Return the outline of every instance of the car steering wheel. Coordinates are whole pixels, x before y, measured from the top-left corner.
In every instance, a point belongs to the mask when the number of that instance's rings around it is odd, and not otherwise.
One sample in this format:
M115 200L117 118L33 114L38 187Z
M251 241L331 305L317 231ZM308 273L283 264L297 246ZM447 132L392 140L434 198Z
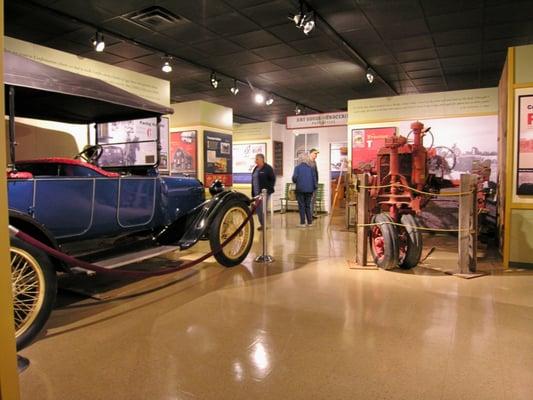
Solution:
M98 145L91 145L87 146L73 158L77 159L81 159L89 163L94 163L102 156L103 152L103 148L102 146L97 144Z

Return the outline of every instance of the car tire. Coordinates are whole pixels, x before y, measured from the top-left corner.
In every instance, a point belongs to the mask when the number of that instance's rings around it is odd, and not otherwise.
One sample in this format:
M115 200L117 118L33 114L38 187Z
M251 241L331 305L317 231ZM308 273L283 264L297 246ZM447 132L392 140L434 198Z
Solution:
M253 218L250 218L248 222L237 236L222 249L217 252L221 245L243 222L248 217L250 210L246 204L240 201L231 200L222 206L222 209L218 212L211 225L209 233L209 240L212 251L217 251L213 257L222 265L226 267L232 267L238 265L246 258L253 243L254 227Z
M392 222L391 217L383 212L372 217L371 223L384 223L381 225L374 225L370 227L370 247L372 256L375 263L378 267L386 270L390 270L394 268L398 265L399 248L398 243L398 235L395 226L386 222Z
M50 258L43 252L12 236L10 250L14 313L17 350L21 350L32 342L44 327L54 306L57 290L57 276Z
M420 261L422 250L422 236L420 230L417 229L418 223L415 217L410 214L401 215L400 223L407 226L398 227L399 249L399 267L403 269L410 269L415 267Z

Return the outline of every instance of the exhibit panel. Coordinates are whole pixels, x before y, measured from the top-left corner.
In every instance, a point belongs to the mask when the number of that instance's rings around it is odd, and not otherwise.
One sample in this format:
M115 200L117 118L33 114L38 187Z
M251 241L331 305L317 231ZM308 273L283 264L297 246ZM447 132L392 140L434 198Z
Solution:
M506 90L507 122L506 129L500 129L500 140L506 143L507 150L505 166L506 170L504 186L505 194L505 213L501 224L503 233L503 261L504 267L515 266L533 266L533 245L530 233L533 229L533 190L531 192L533 164L531 164L531 149L530 143L533 130L533 105L531 100L533 96L533 74L530 69L533 62L533 45L513 47L508 50L507 59L508 68L504 69L501 79L507 81L505 85L500 85Z
M234 164L233 177L236 190L248 195L251 193L251 175L252 171L255 166L255 155L262 152L265 156L265 161L273 167L276 177L275 191L270 197L270 203L269 210L277 212L280 208L280 203L279 199L284 195L283 191L284 159L284 149L286 144L285 129L283 125L270 122L264 122L260 123L235 124L233 138L234 148L238 153L234 154L233 162Z
M349 117L348 140L352 143L351 162L354 173L374 170L378 151L385 143L385 138L397 135L407 137L407 143L413 143L412 122L419 120L429 131L422 137L422 144L427 148L427 172L436 185L444 191L459 186L461 174L474 173L482 176L484 187L496 187L498 174L498 119L497 88L490 88L450 92L408 95L396 97L349 101L348 106ZM450 229L458 226L458 199L442 198L436 197L419 215L422 223L429 228ZM495 204L487 204L489 219L486 234L495 235L497 212Z

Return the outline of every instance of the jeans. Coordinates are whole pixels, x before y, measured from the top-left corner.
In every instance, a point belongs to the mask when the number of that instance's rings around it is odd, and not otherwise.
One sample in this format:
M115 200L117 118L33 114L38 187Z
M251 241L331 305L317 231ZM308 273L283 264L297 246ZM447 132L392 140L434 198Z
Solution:
M257 215L261 226L264 226L263 213L263 202L261 202L256 209L256 213ZM268 204L270 197L270 195L267 195L267 202L266 200L267 214L268 212Z
M312 224L313 218L312 219L311 202L313 193L296 192L300 216L300 222L302 225L306 223L307 218L307 224Z

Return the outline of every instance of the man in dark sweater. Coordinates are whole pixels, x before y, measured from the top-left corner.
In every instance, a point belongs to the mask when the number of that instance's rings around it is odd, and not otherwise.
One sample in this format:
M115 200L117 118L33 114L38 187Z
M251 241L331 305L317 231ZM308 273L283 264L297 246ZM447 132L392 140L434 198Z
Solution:
M274 188L276 179L273 168L265 162L264 154L258 153L255 158L256 165L252 172L252 198L260 194L261 194L262 189L266 189L268 194L267 199L267 204L263 205L262 203L257 207L256 211L260 224L258 230L262 230L265 224L263 217L263 206L267 208L270 195L274 192Z

